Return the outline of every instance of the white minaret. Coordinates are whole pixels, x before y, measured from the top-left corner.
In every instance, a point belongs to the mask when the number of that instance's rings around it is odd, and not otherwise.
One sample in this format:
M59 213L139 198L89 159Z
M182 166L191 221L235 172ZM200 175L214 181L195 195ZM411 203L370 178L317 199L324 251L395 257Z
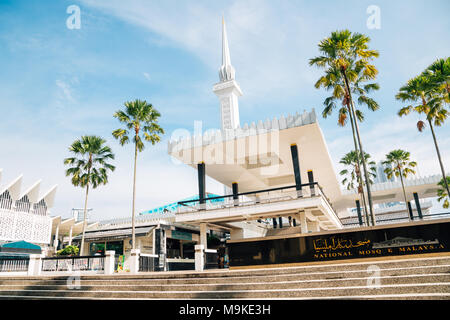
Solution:
M230 129L237 129L240 125L239 114L238 97L243 95L241 90L238 84L235 80L235 70L231 63L231 62L226 29L224 18L222 21L222 65L219 70L219 74L220 82L214 85L213 92L219 97L221 112L221 127L223 131Z

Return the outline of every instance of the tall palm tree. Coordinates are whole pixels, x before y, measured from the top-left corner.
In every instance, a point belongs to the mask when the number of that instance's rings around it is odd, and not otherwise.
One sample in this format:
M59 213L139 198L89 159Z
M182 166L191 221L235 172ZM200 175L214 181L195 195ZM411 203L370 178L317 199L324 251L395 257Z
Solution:
M106 141L100 137L96 136L82 136L81 139L75 140L69 148L69 150L74 156L64 159L64 164L70 166L66 171L66 176L71 176L72 185L85 188L85 197L84 212L82 234L81 247L79 253L81 257L84 253L84 246L86 223L89 188L95 189L100 185L105 185L108 181L108 172L116 170L114 166L106 161L114 158L111 148L105 145Z
M363 194L363 186L359 182L357 173L361 164L361 156L358 157L355 151L351 151L345 155L341 158L340 163L346 166L347 168L342 170L339 174L345 178L341 182L345 187L346 185L347 190L351 190L357 188L363 203L365 209L366 221L369 226L369 219L367 209L365 202L365 198ZM377 173L376 168L376 164L374 161L370 161L370 155L366 153L364 157L370 169L370 178L376 178ZM369 183L373 184L372 179L370 179Z
M428 67L422 74L423 76L428 77L439 92L440 92L447 103L450 103L450 57L442 58L437 60Z
M321 56L310 59L309 64L314 65L327 70L325 76L320 78L316 85L317 89L322 86L329 89L333 88L333 95L338 99L343 98L343 105L347 107L347 110L340 108L340 123L345 123L344 113L349 113L352 130L356 154L359 155L358 149L364 155L357 118L361 118L361 113L356 112L352 94L357 94L362 93L357 88L365 90L367 92L378 89L377 83L367 87L362 87L362 83L376 78L378 71L369 61L379 56L378 51L369 49L368 45L370 38L362 34L356 33L352 33L348 30L332 32L330 38L326 38L319 43L319 49ZM373 226L375 223L372 199L369 180L369 173L364 157L361 160L363 166L370 211ZM362 98L357 102L365 104L372 108L378 109L378 106L373 99L365 99L366 95L364 93ZM326 107L330 103L334 103L333 99L326 99L324 103Z
M160 134L164 134L164 130L159 126L158 121L160 114L151 104L144 100L137 99L134 101L124 102L124 110L117 111L113 116L119 120L126 127L114 130L112 134L119 142L122 146L130 142L130 136L135 146L133 185L132 216L132 249L135 249L135 210L136 188L136 172L138 152L142 152L145 146L143 141L148 141L153 145L160 141Z
M437 192L439 202L443 200L444 200L443 207L444 208L448 209L450 206L450 196L447 192L445 188L445 186L444 179L441 179L441 180L438 184L440 187ZM450 176L446 176L447 184L450 184Z
M408 202L407 200L404 182L403 178L407 178L410 174L414 174L416 173L414 169L412 169L418 165L415 161L410 161L410 152L399 149L389 152L386 156L386 160L381 162L388 167L383 171L387 174L387 178L390 179L395 175L396 177L400 177L405 203L406 206Z
M405 102L413 103L400 109L398 113L400 117L407 115L412 111L425 115L431 131L444 183L447 193L450 193L449 185L445 179L446 174L436 136L434 126L441 126L447 118L449 114L448 110L445 109L443 100L438 93L438 90L431 79L423 74L408 81L406 85L402 86L396 96L396 99ZM421 132L425 129L425 122L421 120L417 124L417 129Z

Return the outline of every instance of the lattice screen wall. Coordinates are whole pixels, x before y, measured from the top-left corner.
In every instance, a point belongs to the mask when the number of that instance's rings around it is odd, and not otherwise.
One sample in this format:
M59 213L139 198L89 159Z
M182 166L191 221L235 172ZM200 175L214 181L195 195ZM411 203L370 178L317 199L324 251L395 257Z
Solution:
M16 212L8 210L0 209L0 240L7 241L24 241L42 244L49 244L51 235L52 225L51 217L21 212Z

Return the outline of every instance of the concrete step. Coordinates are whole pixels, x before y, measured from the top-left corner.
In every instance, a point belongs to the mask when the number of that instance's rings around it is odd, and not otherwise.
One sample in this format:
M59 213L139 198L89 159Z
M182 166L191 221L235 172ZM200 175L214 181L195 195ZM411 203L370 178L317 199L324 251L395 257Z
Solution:
M408 268L432 266L450 266L450 255L445 257L423 258L407 258L391 260L370 260L366 262L341 262L290 267L264 268L258 269L232 270L223 269L221 270L209 270L202 272L188 271L157 272L147 273L140 273L139 275L123 274L117 274L109 276L99 275L82 275L82 279L96 280L119 279L166 279L193 278L197 279L217 277L225 278L230 277L249 277L298 274L307 274L324 272L333 273L366 272L368 267L372 265L376 265L382 270L388 271L395 268ZM41 279L45 277L53 279L65 279L67 275L57 276L45 273L39 277L17 276L1 276L0 281L11 279Z
M198 291L194 290L188 291L140 291L136 290L128 291L108 291L68 290L48 291L42 290L2 290L0 293L0 298L13 296L18 297L61 297L70 298L79 297L101 299L99 298L140 299L242 299L246 298L251 299L297 298L343 297L356 296L393 295L418 294L439 294L450 298L450 283L422 283L420 284L402 284L382 285L378 288L369 288L365 286L332 287L326 288L308 288L286 289L265 289L259 290L255 289L249 290Z
M142 284L151 285L180 284L178 283L191 284L205 284L222 282L231 283L243 283L247 282L256 283L260 282L264 283L276 281L309 280L317 280L324 279L328 280L339 279L344 279L349 277L356 278L366 278L370 275L367 269L362 269L358 270L334 271L300 272L288 274L278 274L274 272L270 275L254 275L251 271L243 276L241 275L221 277L217 273L212 274L208 277L204 277L193 278L188 275L179 274L177 278L160 278L158 274L141 275L133 276L125 276L117 275L113 277L91 276L81 276L80 280L83 285L95 285L104 283L106 281L112 285L122 285L126 284L133 285L138 285ZM386 268L380 269L380 276L398 276L414 274L420 275L429 274L450 274L450 265L437 265L435 266L424 266ZM33 285L43 283L51 285L65 285L69 276L32 278L23 277L17 278L13 277L5 278L0 278L0 285L16 284L19 285ZM227 270L222 273L228 273Z
M450 257L415 258L379 261L335 263L278 268L245 270L219 270L200 272L176 272L144 273L136 275L118 274L110 276L98 275L83 275L77 280L77 273L36 277L18 276L0 276L0 299L165 299L398 299L450 299ZM375 275L367 269L374 265L380 268L379 288L371 288L368 284L368 277ZM73 288L79 284L80 288Z
M319 288L346 286L346 287L367 285L368 277L356 278L350 278L336 279L298 280L263 282L252 282L228 283L225 281L217 283L199 284L187 284L183 283L163 285L153 284L131 284L126 282L119 284L113 284L109 281L103 284L98 284L90 285L81 280L78 284L71 281L70 286L79 285L79 290L84 291L131 291L135 290L140 291L208 291L215 290L220 291L225 290L251 290L276 289ZM403 284L412 284L431 283L435 282L440 283L450 283L450 274L437 274L413 275L393 276L383 276L379 278L380 284L384 285ZM14 284L0 285L0 291L13 290L37 290L50 291L67 290L69 286L67 282L59 284L50 284L46 282L41 282L34 284Z

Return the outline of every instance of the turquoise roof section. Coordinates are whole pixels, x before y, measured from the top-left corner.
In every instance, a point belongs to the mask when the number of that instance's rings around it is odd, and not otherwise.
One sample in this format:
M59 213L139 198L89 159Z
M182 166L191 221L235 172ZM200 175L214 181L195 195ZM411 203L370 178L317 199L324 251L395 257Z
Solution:
M1 247L5 248L24 249L37 250L41 250L41 247L37 245L24 241L19 241L17 242L13 242L4 244L0 246Z
M159 207L152 209L139 213L139 215L157 214L172 213L176 213L179 206L178 201L173 203L172 203ZM184 199L183 199L179 201L199 200L199 196L197 195ZM206 200L208 201L206 202L215 203L221 203L225 201L222 197L221 199ZM214 194L210 193L206 193L206 198L220 197L221 196ZM196 203L192 203L189 205L193 205Z

